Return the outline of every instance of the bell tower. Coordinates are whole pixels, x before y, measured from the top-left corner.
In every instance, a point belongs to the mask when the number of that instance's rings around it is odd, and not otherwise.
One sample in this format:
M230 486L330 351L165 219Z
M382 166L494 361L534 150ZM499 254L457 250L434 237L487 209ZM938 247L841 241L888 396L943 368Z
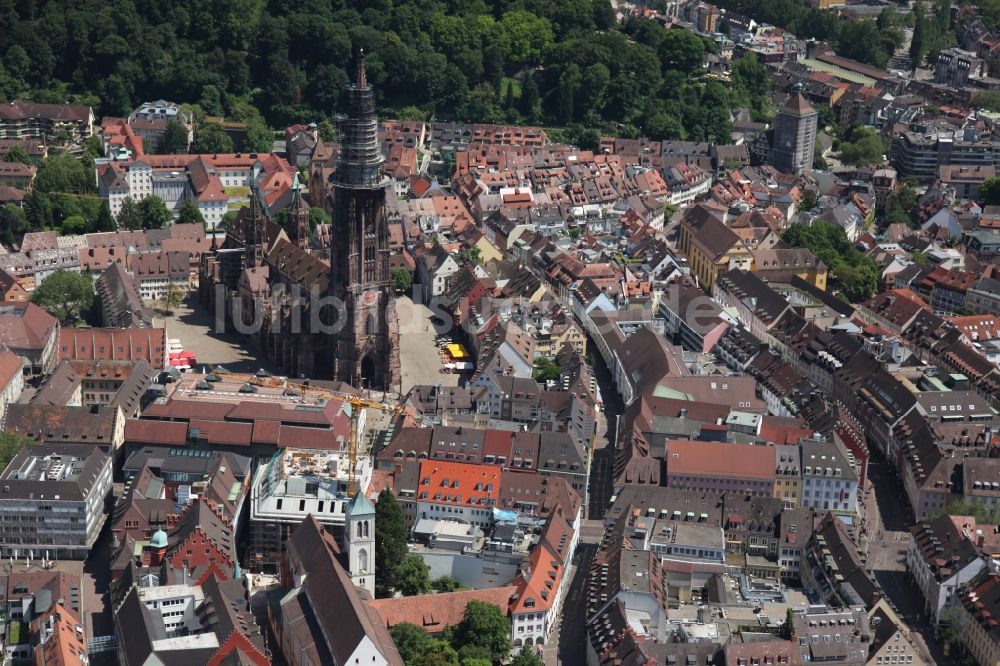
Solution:
M347 546L350 574L355 586L367 590L374 599L375 579L375 508L362 492L358 492L346 507L345 541Z
M379 143L373 91L367 82L363 50L360 54L356 82L347 88L347 114L340 122L340 147L335 170L331 178L333 200L330 290L341 304L333 340L333 378L360 388L387 390L399 382L398 327L389 268L389 239L386 206L392 191L391 180L382 172L383 158Z

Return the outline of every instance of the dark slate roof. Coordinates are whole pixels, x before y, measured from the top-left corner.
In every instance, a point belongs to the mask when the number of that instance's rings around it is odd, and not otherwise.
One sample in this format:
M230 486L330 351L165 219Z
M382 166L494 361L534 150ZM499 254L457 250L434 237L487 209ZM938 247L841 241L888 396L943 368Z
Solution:
M320 295L326 295L329 284L329 274L330 266L320 259L295 245L283 239L279 239L267 257L267 262L281 273L288 276L291 280L309 290L318 291Z
M47 495L58 496L67 501L82 501L87 498L102 471L110 462L108 454L96 447L73 444L41 444L29 446L23 446L6 467L1 477L5 489L3 500L26 499ZM17 479L20 470L32 456L60 455L65 459L73 458L77 459L72 464L73 470L65 480L54 480L42 478L43 470L36 466L31 473L31 479Z
M293 533L289 544L294 573L306 575L302 585L319 625L328 641L337 663L346 664L358 644L367 636L390 666L403 666L403 662L377 611L362 600L360 592L355 588L351 579L338 560L339 550L332 536L326 533L313 516L308 516Z

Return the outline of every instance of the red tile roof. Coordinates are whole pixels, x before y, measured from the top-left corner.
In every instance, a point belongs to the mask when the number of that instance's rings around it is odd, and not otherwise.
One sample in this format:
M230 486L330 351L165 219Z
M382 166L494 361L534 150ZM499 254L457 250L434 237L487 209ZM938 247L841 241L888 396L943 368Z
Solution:
M667 444L667 476L686 475L727 478L775 479L775 457L773 448L766 446L672 439Z
M479 601L496 606L506 615L511 597L517 593L517 586L505 586L494 588L475 590L465 590L442 594L433 594L372 600L367 602L376 609L388 629L402 623L413 624L432 634L441 633L446 626L455 626L462 620L466 606L472 601Z
M46 312L32 303L18 302L0 302L0 339L8 346L17 349L42 349L53 332L58 326L58 321Z
M59 360L133 360L144 359L155 369L161 369L165 366L166 330L161 328L146 328L116 329L90 328L83 329L65 328L61 330L58 346Z
M501 467L496 465L480 465L434 460L421 461L417 497L418 501L455 506L480 506L485 501L487 506L496 506L500 493Z
M23 363L20 357L5 349L0 351L0 393L17 377L23 373Z

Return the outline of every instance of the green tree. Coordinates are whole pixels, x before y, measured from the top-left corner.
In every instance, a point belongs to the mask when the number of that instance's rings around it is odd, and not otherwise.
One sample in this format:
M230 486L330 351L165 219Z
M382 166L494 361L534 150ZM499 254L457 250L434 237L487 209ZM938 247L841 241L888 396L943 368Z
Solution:
M408 553L407 542L407 532L403 513L397 500L389 489L384 489L379 495L376 506L375 529L375 566L376 576L375 580L376 596L383 597L390 594L396 583L396 571Z
M481 264L481 249L477 246L471 246L473 247L464 248L457 253L456 259L460 265L470 264L477 265Z
M76 235L86 233L87 229L87 224L85 219L80 215L72 215L63 220L61 227L61 233L65 235Z
M498 44L507 63L517 66L537 63L540 59L543 52L553 40L553 33L549 21L529 11L523 10L516 10L505 13L499 23L499 33Z
M527 72L524 76L521 85L521 95L518 102L518 109L523 116L530 121L534 119L537 113L540 98L538 86L531 72Z
M0 466L5 468L18 452L25 446L30 446L36 444L37 442L18 433L11 431L2 431L0 434Z
M172 216L162 199L154 195L148 195L139 202L139 212L141 219L142 229L161 229L165 227L170 223Z
M836 120L836 116L830 106L826 104L815 104L814 107L816 109L818 116L818 128L822 130L835 124Z
M435 640L429 647L428 651L422 654L414 660L414 666L460 666L459 656L453 648L446 642L442 640Z
M168 281L164 302L165 301L167 312L172 313L183 304L185 296L185 292L179 288L177 286L173 281Z
M205 225L205 220L197 205L193 199L185 199L182 203L178 210L177 224L196 224Z
M475 600L468 603L461 622L455 627L452 643L461 655L464 648L477 648L485 652L491 660L497 663L506 659L511 650L510 637L510 621L498 606L481 601Z
M974 102L979 108L1000 113L1000 92L994 91L985 91L975 95Z
M186 127L175 120L168 121L165 129L156 147L157 154L185 154L188 150L188 131Z
M9 163L19 163L27 165L31 165L31 160L28 154L22 146L18 145L15 145L10 148L5 156L3 161Z
M554 381L559 379L561 375L560 367L550 359L541 355L534 362L534 367L532 375L535 380L540 383L545 383L549 381Z
M528 646L524 646L511 662L510 666L543 666L543 661L534 650Z
M92 174L87 173L81 161L69 155L48 156L39 164L33 186L37 190L44 193L60 192L81 194L92 191Z
M310 230L315 230L320 225L326 225L331 224L332 220L325 210L317 206L315 206L309 209L309 220Z
M221 116L223 113L222 99L219 89L214 85L204 85L197 105L208 115L215 116Z
M704 42L698 35L691 31L682 29L672 29L667 31L657 50L658 55L663 67L667 69L673 69L689 73L703 65L706 52Z
M996 205L1000 204L1000 177L994 177L985 180L979 187L979 199L986 205Z
M220 125L212 123L203 123L196 128L192 149L195 154L208 154L233 153L233 141Z
M411 273L405 268L399 267L392 270L391 275L394 287L397 293L408 294L412 288L413 278Z
M413 624L404 622L396 625L389 631L403 661L409 666L420 656L431 651L435 639L423 629Z
M131 231L140 230L143 228L143 221L140 204L130 197L128 197L123 202L117 217L117 225L119 228Z
M876 263L857 249L848 239L843 227L821 219L808 226L801 224L794 224L783 233L782 240L791 247L807 247L832 270L835 283L843 295L852 302L864 301L874 293L878 282L878 268Z
M445 593L452 592L459 589L461 585L459 581L449 576L441 576L441 577L434 579L431 583L432 588L439 593Z
M43 308L65 326L74 326L91 307L94 297L94 288L90 277L84 274L58 269L49 275L36 287L31 296L31 302Z
M317 132L319 139L325 142L331 142L336 140L336 131L332 122L327 118L325 118L319 122L317 128Z
M919 2L915 2L912 12L914 19L914 23L909 51L914 72L920 66L926 53L927 43L927 27L925 19L923 3Z
M30 229L25 210L20 207L13 204L6 204L0 208L0 239L8 247L15 245L15 237L19 238Z
M431 582L429 576L430 568L418 554L408 554L397 567L395 573L395 588L405 596L412 596L426 594L431 591Z
M269 129L262 119L254 118L248 122L247 126L246 141L246 150L251 152L262 153L270 153L272 149L275 136L273 132Z
M92 227L94 232L109 232L116 231L117 227L116 223L112 215L107 201L102 200L97 216L94 221Z
M850 140L842 142L839 146L839 159L846 164L861 165L882 162L886 151L885 144L876 131L870 128L855 128L850 134Z
M238 211L232 210L225 212L222 217L218 226L219 229L224 230L230 229L232 224L233 224L239 215Z
M811 191L806 191L799 205L799 210L804 211L809 211L815 208L818 202L816 195Z

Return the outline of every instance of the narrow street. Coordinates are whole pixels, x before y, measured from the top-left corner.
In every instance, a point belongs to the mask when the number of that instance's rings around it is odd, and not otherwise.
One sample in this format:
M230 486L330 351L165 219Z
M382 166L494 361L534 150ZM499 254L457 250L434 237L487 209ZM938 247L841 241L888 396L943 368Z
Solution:
M562 609L557 620L558 626L554 627L558 642L555 649L545 649L544 658L545 666L568 666L586 663L586 584L590 566L598 547L596 544L580 542L574 556L573 567L573 577L562 605Z
M611 374L602 357L595 352L593 368L604 406L604 419L606 426L605 433L598 433L594 450L589 483L589 502L587 517L593 520L602 520L609 506L613 491L613 476L614 458L617 439L616 434L619 418L624 409L621 398L613 384ZM588 349L596 350L596 345L588 337Z
M873 453L868 469L876 511L871 511L870 530L868 548L868 563L887 597L899 614L922 639L924 646L936 663L942 665L952 663L944 654L942 644L934 637L934 630L927 623L920 592L909 578L906 569L905 556L908 545L908 529L912 522L901 481L889 466L877 453Z

